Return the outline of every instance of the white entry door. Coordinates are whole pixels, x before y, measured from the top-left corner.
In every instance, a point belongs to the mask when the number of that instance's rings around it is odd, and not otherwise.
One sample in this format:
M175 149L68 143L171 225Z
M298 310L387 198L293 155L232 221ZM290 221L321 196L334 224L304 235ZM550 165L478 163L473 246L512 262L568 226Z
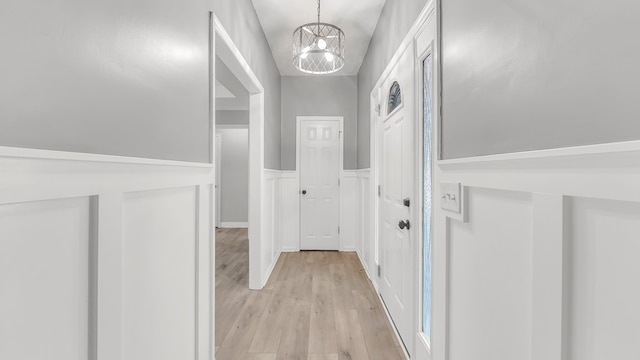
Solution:
M382 101L379 120L381 123L379 176L380 186L379 217L379 236L381 276L380 292L406 347L410 352L413 347L414 305L414 260L417 247L413 234L416 226L412 220L412 207L419 206L419 201L414 196L414 183L416 176L414 169L415 104L413 72L414 67L412 47L409 46L384 82L380 90Z
M341 130L341 120L317 119L298 117L299 135L299 149L298 153L300 174L300 250L339 250L339 188L341 164L341 148L340 144Z

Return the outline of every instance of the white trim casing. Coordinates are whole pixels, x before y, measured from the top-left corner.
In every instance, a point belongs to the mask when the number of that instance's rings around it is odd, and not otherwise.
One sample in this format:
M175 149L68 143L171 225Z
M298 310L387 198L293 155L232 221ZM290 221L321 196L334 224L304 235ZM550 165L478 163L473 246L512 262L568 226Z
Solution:
M417 178L422 180L424 163L423 159L424 135L423 123L424 119L424 83L424 75L423 62L428 56L432 56L432 123L431 127L432 137L431 149L432 163L432 209L439 207L440 198L434 194L439 194L440 183L437 174L434 169L438 156L440 145L439 101L440 95L438 91L440 62L439 64L438 29L438 19L436 15L436 2L430 2L425 9L426 11L425 18L414 35L414 43L416 59L414 75L416 90L416 102L415 106L417 125L415 142L416 146L416 161L415 166ZM432 276L431 282L432 290L431 339L427 339L422 330L423 306L423 289L424 283L422 277L424 263L423 258L424 246L422 220L423 216L422 205L422 200L424 196L423 184L420 180L415 183L415 193L419 195L416 200L416 224L421 224L415 228L418 245L416 264L416 296L415 311L417 321L416 328L415 353L416 357L431 360L435 358L432 348L432 342L438 350L446 351L446 346L439 340L444 338L445 330L439 330L439 334L433 335L434 328L442 329L441 320L438 315L445 312L446 305L433 300L434 286L442 279L437 277L446 276L446 269L441 267L436 273L433 268L439 264L432 260L436 258L434 251L440 247L434 246L435 232L431 232ZM435 222L434 210L432 210L432 230Z
M267 195L264 190L266 178L264 169L264 113L265 109L264 90L259 80L234 43L229 35L215 15L211 12L212 24L212 33L213 55L211 63L212 77L215 72L215 56L219 57L250 94L249 118L249 203L249 288L254 289L261 289L264 285L264 280L267 271L272 261L266 255L268 244L265 239L269 236L265 229L268 225L266 218L268 209L265 204ZM212 86L213 101L215 105L214 85ZM212 126L215 134L215 120ZM212 111L215 119L215 106ZM210 84L215 84L214 78Z
M216 179L215 190L216 200L215 204L216 208L216 226L221 227L221 198L222 170L222 157L221 159L222 151L222 136L219 134L215 134L216 143L215 144L215 151L214 155L215 161Z

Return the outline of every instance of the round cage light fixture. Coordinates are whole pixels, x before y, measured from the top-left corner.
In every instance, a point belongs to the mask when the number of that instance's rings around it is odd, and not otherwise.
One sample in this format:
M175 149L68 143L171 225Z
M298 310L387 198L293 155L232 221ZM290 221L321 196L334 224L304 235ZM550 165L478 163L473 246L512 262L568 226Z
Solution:
M328 74L333 73L341 69L344 65L344 48L345 36L343 31L338 27L334 25L320 22L320 0L318 0L318 22L305 24L297 28L293 33L293 65L299 70L306 73L315 74Z

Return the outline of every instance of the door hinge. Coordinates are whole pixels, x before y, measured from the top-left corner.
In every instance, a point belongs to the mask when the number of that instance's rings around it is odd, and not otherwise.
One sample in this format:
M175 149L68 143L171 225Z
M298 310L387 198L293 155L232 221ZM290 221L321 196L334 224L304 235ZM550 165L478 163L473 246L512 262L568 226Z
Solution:
M381 187L382 186L378 185L378 195L380 198L381 194Z
M342 132L343 131L339 131L339 138L341 138Z
M340 234L340 226L338 226L338 234Z
M379 264L377 267L377 274L379 278L381 275L381 267Z
M339 178L338 180L338 186L342 185L341 184L341 180Z

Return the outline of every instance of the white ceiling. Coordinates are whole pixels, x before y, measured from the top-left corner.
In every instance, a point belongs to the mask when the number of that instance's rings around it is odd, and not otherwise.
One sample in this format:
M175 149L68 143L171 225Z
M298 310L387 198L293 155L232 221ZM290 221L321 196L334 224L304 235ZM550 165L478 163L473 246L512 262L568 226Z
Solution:
M333 24L341 28L345 34L345 67L334 75L356 75L360 67L367 50L368 45L386 0L321 0L321 21ZM299 26L303 24L317 21L317 0L252 0L262 26L281 74L285 76L292 75L305 75L292 65L292 33Z

